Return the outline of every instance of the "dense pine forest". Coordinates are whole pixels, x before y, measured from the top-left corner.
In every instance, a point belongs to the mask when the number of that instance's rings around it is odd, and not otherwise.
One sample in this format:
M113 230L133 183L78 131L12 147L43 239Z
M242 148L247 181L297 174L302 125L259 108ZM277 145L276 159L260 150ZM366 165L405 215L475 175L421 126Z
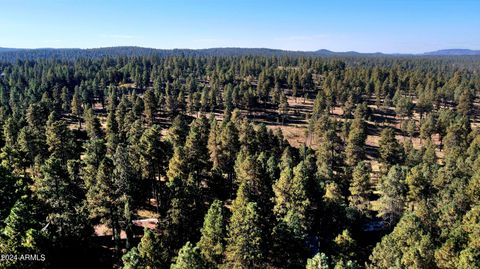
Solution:
M257 52L236 54L234 48L220 55L214 52L161 54L124 47L123 53L94 52L93 56L75 50L25 56L29 52L7 51L0 54L0 163L0 268L298 268L443 268L480 268L480 134L479 123L480 57L436 57L353 55L321 57L314 55ZM33 261L20 255L38 255L39 260ZM6 254L19 255L15 258L4 258Z

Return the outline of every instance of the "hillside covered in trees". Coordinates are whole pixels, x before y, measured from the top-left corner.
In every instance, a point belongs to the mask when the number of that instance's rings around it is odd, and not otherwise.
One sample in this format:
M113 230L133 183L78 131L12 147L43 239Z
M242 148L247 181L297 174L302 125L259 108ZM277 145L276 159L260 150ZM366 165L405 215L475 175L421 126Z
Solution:
M480 268L480 136L479 121L480 57L330 56L276 53L260 50L250 53L223 53L161 54L124 48L122 53L67 51L51 51L52 55L13 50L0 53L0 163L0 254L44 254L44 262L1 258L0 268L270 268L464 268Z

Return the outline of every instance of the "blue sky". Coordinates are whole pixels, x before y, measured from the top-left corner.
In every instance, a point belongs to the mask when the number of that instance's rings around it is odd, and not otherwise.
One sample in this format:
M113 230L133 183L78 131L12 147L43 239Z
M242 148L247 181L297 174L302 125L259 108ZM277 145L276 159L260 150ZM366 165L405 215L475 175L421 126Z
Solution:
M362 52L413 53L448 48L461 48L480 49L480 1L472 0L349 0L316 1L312 0L135 0L112 0L0 0L0 47L40 48L51 47L89 48L124 45L132 45L157 48L259 47L263 47L293 50L307 50L328 49L336 51L356 50Z

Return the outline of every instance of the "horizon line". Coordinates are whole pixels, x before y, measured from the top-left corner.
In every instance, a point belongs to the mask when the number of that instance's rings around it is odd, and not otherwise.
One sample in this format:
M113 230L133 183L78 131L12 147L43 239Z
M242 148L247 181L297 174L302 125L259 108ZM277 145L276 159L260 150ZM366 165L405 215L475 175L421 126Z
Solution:
M262 47L219 46L219 47L191 48L186 47L182 48L181 47L171 48L160 48L136 45L120 45L118 46L83 47L35 47L31 48L25 47L4 47L0 46L0 49L23 50L44 50L48 49L55 50L69 49L74 50L93 50L97 49L120 48L136 48L158 50L172 51L175 50L189 50L196 51L200 50L223 49L260 49L281 51L288 52L296 52L313 53L322 51L334 53L348 53L371 54L376 54L399 55L418 55L442 51L457 50L476 51L480 51L480 49L462 48L449 48L432 50L420 52L384 52L380 51L372 52L364 52L355 50L339 51L328 49L323 48L315 50L297 50L276 48Z

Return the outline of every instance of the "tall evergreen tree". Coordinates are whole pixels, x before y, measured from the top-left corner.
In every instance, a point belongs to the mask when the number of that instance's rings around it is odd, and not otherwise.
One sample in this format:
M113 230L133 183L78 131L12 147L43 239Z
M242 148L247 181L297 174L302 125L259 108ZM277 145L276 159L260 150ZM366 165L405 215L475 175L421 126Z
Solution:
M55 119L54 111L52 112L47 123L46 134L46 141L48 146L48 150L51 155L59 159L65 165L68 159L73 158L74 156L76 146L72 132L68 128L66 124L63 120L59 120Z
M85 239L90 231L87 219L88 215L84 207L85 193L81 186L78 163L74 161L70 161L67 166L63 161L52 155L42 166L42 175L35 180L35 192L41 202L46 206L47 220L49 226L48 230L52 233L52 237L55 238L61 245L65 240L80 239Z
M72 114L76 116L78 120L79 128L80 130L81 126L81 117L80 117L83 113L83 108L78 88L75 88L71 103L71 110Z
M370 176L371 168L369 163L362 161L355 166L352 176L352 180L349 187L350 195L348 198L350 206L354 208L363 214L367 214L370 209L371 185L370 180Z
M190 130L185 143L184 150L189 153L185 156L186 158L186 162L188 165L188 171L193 174L201 176L205 176L211 167L209 154L207 146L208 142L209 130L209 124L207 119L203 116L194 120L191 125Z
M92 108L88 108L84 113L85 127L87 134L90 139L95 139L104 137L103 136L103 132L101 126L101 124L98 118L94 113L93 109Z
M433 240L431 235L423 226L419 219L415 215L409 214L404 216L392 232L381 240L373 250L370 259L369 268L434 268Z
M147 268L162 268L166 265L164 260L159 250L162 247L161 242L159 235L155 232L149 229L145 228L143 237L137 247L133 247L130 251L123 255L122 259L124 264L124 268L134 269Z
M257 209L256 203L252 202L240 202L236 200L228 228L228 234L226 250L226 266L229 268L264 268L265 264L264 241L262 230L260 227L260 216Z
M223 254L225 250L225 243L226 233L224 215L222 202L216 199L211 205L205 217L202 229L201 230L201 237L197 245L200 250L200 252L205 258L207 262L214 266L219 266L223 261Z
M386 128L380 133L379 148L380 156L383 163L389 166L397 164L401 164L403 160L403 151L395 136L394 130L390 128Z
M342 144L339 137L334 130L330 129L323 135L322 142L319 146L317 150L317 166L318 176L324 179L333 180L335 172L339 172L339 169L341 166L343 158L342 157L343 153Z
M346 151L346 163L352 167L356 165L360 161L364 158L365 150L365 141L367 137L366 132L366 128L361 107L357 105L357 109L355 111L354 119L350 127L350 131L347 139L347 143L345 151Z
M199 251L198 247L193 246L190 242L187 242L180 250L176 258L175 262L171 265L170 269L199 269L208 268Z
M144 112L146 120L149 125L152 125L154 121L155 113L155 109L157 102L157 101L156 97L154 93L151 89L147 89L147 90L144 95L143 99L144 107Z
M186 119L185 116L181 115L177 115L174 119L171 126L168 131L168 138L174 147L183 146L183 145L188 134L188 129L189 127Z
M407 190L407 187L405 183L406 171L405 167L403 167L396 165L391 167L387 175L383 177L379 186L380 198L378 201L379 206L378 213L379 216L385 219L389 225L394 225L399 219L402 215L404 210Z
M307 196L307 192L306 188L308 183L307 169L303 161L296 166L292 175L288 166L281 174L280 179L274 184L273 189L275 193L275 205L273 210L277 218L278 223L273 231L273 236L276 240L275 245L275 258L278 264L289 264L293 266L299 266L305 263L304 259L306 252L306 239L309 228L309 223L310 219L308 214L310 202Z
M318 253L312 258L307 260L307 262L306 269L328 269L330 268L329 265L328 257L323 253Z
M113 174L114 167L111 158L105 157L100 164L95 180L95 182L87 191L87 200L90 211L90 216L95 219L100 219L101 223L105 224L112 229L117 254L120 252L120 236L121 222L123 217L120 197L120 193L116 184Z
M165 174L166 159L165 156L164 146L161 140L161 135L160 128L157 124L145 130L139 140L137 149L141 158L139 160L142 171L142 176L148 181L151 186L152 194L157 202L157 210L161 208L161 203L163 190L161 182L159 182L161 175Z

